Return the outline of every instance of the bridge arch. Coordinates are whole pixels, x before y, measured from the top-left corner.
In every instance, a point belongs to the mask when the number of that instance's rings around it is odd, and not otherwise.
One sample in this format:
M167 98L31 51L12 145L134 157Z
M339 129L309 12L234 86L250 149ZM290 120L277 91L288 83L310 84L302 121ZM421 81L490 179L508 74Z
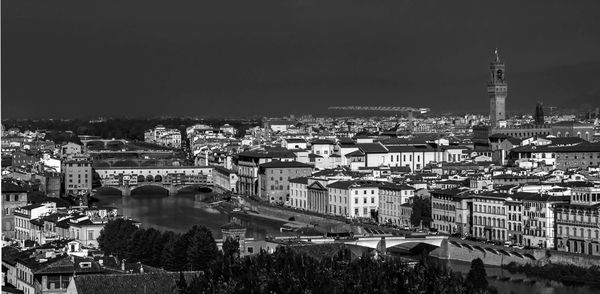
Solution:
M115 187L103 186L104 187L100 187L96 188L96 195L106 196L113 195L122 195L123 193L124 192L120 189Z
M163 194L168 196L170 193L169 189L161 185L148 183L149 184L139 185L131 189L131 195L148 194L152 195Z
M201 185L188 185L186 186L177 187L175 191L174 190L175 194L186 193L197 193L195 192L209 193L213 192L213 189L209 187Z

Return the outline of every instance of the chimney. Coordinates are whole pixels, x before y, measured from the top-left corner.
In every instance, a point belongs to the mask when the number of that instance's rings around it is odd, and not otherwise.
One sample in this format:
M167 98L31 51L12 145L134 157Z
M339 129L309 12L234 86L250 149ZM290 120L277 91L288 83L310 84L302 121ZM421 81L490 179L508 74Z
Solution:
M121 270L124 271L125 271L125 259L123 259L121 263Z
M144 269L142 264L140 263L139 262L140 267L139 272L143 274L144 273Z

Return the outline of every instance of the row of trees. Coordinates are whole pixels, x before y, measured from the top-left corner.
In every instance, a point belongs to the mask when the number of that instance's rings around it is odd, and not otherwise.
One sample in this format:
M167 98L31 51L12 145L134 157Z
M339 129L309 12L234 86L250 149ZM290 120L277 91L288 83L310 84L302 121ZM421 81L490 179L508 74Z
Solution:
M125 259L132 262L141 262L148 265L172 271L195 270L204 270L211 266L217 259L222 258L210 230L203 226L194 226L184 234L179 234L172 231L161 232L155 229L140 229L130 220L118 219L107 223L98 239L99 245L105 254L114 255L121 259ZM228 249L232 247L233 240L227 240Z
M476 294L497 293L495 289L488 287L481 259L473 268L480 272L470 274L466 280L459 274L451 272L441 263L425 258L413 267L397 259L381 261L365 256L359 259L352 260L348 248L333 256L319 259L296 252L292 247L279 247L274 254L260 253L256 255L230 261L226 260L188 281L181 276L177 285L179 293L189 294L194 293L458 293L472 293Z
M169 232L162 233L154 229L139 229L130 220L116 220L108 223L102 232L99 239L100 247L105 253L173 271L199 270L203 273L187 281L182 274L174 292L186 294L191 293L494 293L488 288L482 261L474 262L472 271L466 280L459 274L449 271L443 264L424 257L416 266L410 266L397 259L376 260L366 255L358 259L353 259L350 251L346 248L320 258L308 255L293 247L278 247L274 254L268 254L264 251L252 256L239 257L239 243L228 238L223 245L223 251L218 251L212 235L208 229L202 226L195 226L182 235Z

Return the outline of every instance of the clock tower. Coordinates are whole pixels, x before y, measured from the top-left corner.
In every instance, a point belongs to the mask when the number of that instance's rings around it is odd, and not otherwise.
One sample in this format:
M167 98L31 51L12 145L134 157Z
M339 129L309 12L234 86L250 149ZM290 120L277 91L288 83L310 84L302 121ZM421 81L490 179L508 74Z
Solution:
M488 96L490 99L490 122L492 126L497 126L499 121L506 119L505 104L507 93L507 84L505 78L505 66L503 62L501 62L498 53L497 48L495 51L495 60L490 63L490 79L488 85Z

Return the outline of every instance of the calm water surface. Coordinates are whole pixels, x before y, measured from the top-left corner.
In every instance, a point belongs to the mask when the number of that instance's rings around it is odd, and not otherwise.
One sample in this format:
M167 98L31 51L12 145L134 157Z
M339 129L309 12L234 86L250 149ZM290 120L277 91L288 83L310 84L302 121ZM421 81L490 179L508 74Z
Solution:
M220 227L225 224L233 220L238 221L247 228L246 237L263 238L267 235L271 235L276 236L286 234L280 232L279 229L283 223L277 221L258 219L233 219L229 216L215 209L210 207L205 203L201 201L203 194L180 194L173 196L149 195L141 195L126 197L107 195L95 195L100 201L98 206L111 206L117 208L120 214L124 215L142 223L142 227L147 228L151 227L161 230L170 230L178 232L185 232L194 225L204 225L212 231L214 237L218 239L222 237Z
M600 289L595 289L585 286L567 286L561 283L547 280L542 280L532 277L528 277L521 274L511 274L510 272L499 267L490 266L486 266L486 272L488 277L494 276L505 277L509 277L512 279L536 280L536 284L530 284L507 281L501 281L496 279L488 278L488 282L503 294L515 293L538 294L585 294L600 293ZM454 271L466 274L470 269L470 263L458 261L447 261L447 265Z

